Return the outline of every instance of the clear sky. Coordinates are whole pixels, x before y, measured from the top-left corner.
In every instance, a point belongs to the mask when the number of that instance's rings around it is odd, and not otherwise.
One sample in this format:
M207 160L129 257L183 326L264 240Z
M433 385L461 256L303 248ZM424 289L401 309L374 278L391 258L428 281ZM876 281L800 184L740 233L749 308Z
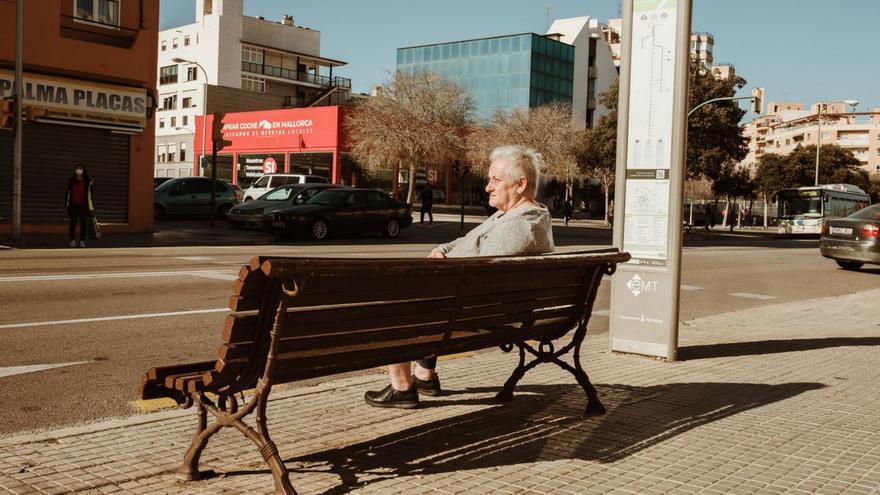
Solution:
M715 62L734 64L737 74L749 81L741 95L748 95L752 86L765 87L767 101L794 101L806 104L819 100L830 101L848 99L859 99L858 111L866 111L880 106L880 56L877 52L880 22L880 0L693 0L692 31L710 32L715 38ZM619 16L620 2L615 0L343 0L304 1L283 0L244 0L245 14L278 21L285 14L293 15L296 24L321 31L321 56L349 62L333 73L351 78L355 92L369 92L373 86L388 80L396 65L396 49L401 47L525 32L544 33L547 26L547 10L550 5L550 19L583 16L597 17L601 22ZM164 29L194 22L194 0L160 0L160 27Z

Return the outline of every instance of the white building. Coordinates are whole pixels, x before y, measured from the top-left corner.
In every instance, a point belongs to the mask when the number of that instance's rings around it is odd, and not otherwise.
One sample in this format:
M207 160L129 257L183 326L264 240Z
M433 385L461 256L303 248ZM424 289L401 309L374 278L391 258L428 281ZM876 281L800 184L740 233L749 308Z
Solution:
M547 35L559 35L559 40L575 47L574 73L572 99L573 121L576 125L593 127L601 116L608 114L608 109L598 103L599 96L609 88L618 76L611 49L605 39L601 25L597 19L585 16L580 17L555 20L547 31Z
M334 75L334 69L346 63L320 56L320 31L295 25L292 16L285 15L280 22L245 16L243 12L243 0L196 0L195 23L159 32L155 177L190 176L193 172L192 139L203 139L195 134L195 116L218 111L229 112L338 104L347 100L351 89L351 80Z

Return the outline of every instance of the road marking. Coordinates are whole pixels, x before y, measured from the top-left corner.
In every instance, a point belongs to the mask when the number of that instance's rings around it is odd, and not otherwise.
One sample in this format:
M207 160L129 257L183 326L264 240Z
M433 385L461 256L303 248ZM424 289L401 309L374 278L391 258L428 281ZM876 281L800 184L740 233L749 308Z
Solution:
M205 276L209 277L213 275L215 276L221 273L216 270L202 270L198 271L174 271L152 272L136 272L118 273L114 272L83 274L69 275L42 275L11 277L0 277L0 283L9 282L51 281L70 280L124 278L151 277L174 276Z
M207 272L205 273L191 274L196 277L214 279L221 280L234 281L238 279L238 275L234 274L223 273L217 272Z
M85 364L92 362L93 361L83 361L79 362L73 362L36 365L22 366L0 367L0 378L16 375L41 371L63 367Z
M71 324L121 320L134 319L139 319L163 317L222 312L229 312L229 308L214 308L212 309L207 309L171 312L140 314L117 316L89 318L65 320L19 323L15 324L6 324L0 325L0 330L5 329L12 329L32 327Z
M775 299L777 297L765 295L752 293L743 292L734 293L730 294L731 296L750 299L765 300Z
M176 259L191 261L199 261L212 260L215 258L204 256L179 256L173 258Z
M688 291L696 291L703 290L703 287L686 285L680 285L681 290Z

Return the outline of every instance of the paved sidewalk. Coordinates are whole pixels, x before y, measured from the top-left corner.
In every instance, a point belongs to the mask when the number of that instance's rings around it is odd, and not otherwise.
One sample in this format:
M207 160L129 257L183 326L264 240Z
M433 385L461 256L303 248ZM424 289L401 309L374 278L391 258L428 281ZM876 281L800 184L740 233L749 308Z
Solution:
M499 406L490 400L514 365L515 357L498 351L442 362L441 377L449 395L427 399L417 411L380 410L363 405L362 391L382 387L386 378L380 374L335 380L314 387L277 393L269 408L270 429L300 494L374 493L681 494L880 494L880 390L877 386L877 366L880 361L880 318L876 310L880 289L841 297L775 305L684 322L681 328L682 361L671 364L609 353L607 333L590 338L582 359L609 412L604 417L581 419L585 397L570 375L548 364L526 375L513 402ZM0 493L227 493L271 493L272 479L255 448L238 433L227 431L215 436L202 457L202 470L213 470L212 478L182 485L171 473L179 463L195 425L194 412L174 410L67 429L0 439Z

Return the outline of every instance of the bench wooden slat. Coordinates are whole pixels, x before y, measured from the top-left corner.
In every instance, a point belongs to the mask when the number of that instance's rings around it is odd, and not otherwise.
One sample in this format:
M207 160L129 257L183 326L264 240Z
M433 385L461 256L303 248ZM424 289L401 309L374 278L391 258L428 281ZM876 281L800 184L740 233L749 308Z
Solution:
M167 397L166 378L173 375L188 373L206 372L214 368L216 361L212 360L210 361L205 361L160 367L155 367L148 370L142 378L139 390L139 397L144 400L154 399Z

